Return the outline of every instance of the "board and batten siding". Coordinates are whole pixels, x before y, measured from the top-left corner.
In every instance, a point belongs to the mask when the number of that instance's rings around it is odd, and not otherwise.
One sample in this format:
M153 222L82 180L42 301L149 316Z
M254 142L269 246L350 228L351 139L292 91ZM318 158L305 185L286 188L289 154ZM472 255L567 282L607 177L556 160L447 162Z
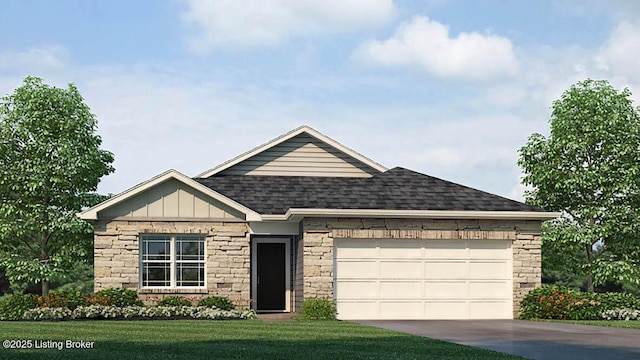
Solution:
M301 134L245 160L221 172L220 175L256 175L279 176L315 176L338 177L369 177L380 172L367 165L307 134Z
M176 180L171 179L139 194L134 197L103 211L100 215L110 218L201 218L226 219L242 219L244 215L218 201Z

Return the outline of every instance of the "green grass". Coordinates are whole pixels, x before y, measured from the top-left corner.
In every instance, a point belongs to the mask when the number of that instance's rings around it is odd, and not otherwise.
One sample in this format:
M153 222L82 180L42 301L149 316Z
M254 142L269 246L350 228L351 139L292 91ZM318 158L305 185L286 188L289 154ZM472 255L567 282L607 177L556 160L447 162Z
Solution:
M95 341L94 349L77 350L65 349L61 350L49 349L11 350L0 348L0 359L200 359L332 359L486 359L521 359L514 356L381 329L347 322L331 321L264 322L260 320L238 321L159 320L155 321L90 321L46 322L0 322L0 340L13 339Z
M620 320L550 320L548 321L555 322L573 324L587 325L596 326L613 327L624 328L629 328L640 329L640 320L632 320L628 321Z

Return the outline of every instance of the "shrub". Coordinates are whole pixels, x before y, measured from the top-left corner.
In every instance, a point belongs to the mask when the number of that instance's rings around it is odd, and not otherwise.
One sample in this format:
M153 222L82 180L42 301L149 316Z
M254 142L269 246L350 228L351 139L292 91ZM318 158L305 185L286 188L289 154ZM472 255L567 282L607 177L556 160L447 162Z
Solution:
M85 297L93 294L93 280L88 280L84 281L79 281L62 285L52 291L61 295L65 295L81 297Z
M112 298L109 296L102 295L96 294L91 294L83 299L81 305L84 306L98 305L107 306L113 303Z
M231 301L226 297L211 296L202 299L198 302L198 306L202 307L215 308L222 310L232 310L236 308Z
M108 298L106 305L121 307L132 306L143 306L142 302L137 298L137 293L135 290L123 288L108 288L98 291L94 296L98 298Z
M621 308L619 309L615 309L607 310L602 314L602 318L608 320L623 320L627 321L632 320L640 320L640 310L636 310L627 308Z
M327 298L314 298L312 299L308 299L303 301L301 311L301 316L303 319L326 320L336 320L336 307L335 302Z
M34 294L14 294L3 296L0 305L0 320L18 320L22 318L26 310L35 309L38 305L38 296Z
M569 289L552 286L542 286L531 291L526 295L521 304L520 315L520 319L561 319L565 318L571 305L575 302L573 291Z
M22 317L23 320L60 320L67 319L71 317L73 313L69 308L65 307L44 307L27 310L25 311Z
M67 298L60 295L52 292L43 297L41 296L37 297L38 303L38 307L41 308L69 308L69 301Z
M603 311L607 310L622 309L624 308L640 310L640 298L633 295L629 293L598 293L593 295L595 296L595 300L599 301L602 305Z
M533 290L526 295L521 304L520 319L556 319L579 320L589 320L606 318L605 313L610 317L617 318L621 309L634 310L640 310L640 299L631 294L623 293L585 293L574 291L570 289L553 286L544 286ZM619 312L606 313L614 310Z
M238 319L250 319L255 318L255 312L249 309L237 310L223 310L210 307L176 306L152 306L148 307L140 306L129 306L125 307L94 305L88 306L79 306L75 309L71 310L65 307L55 307L35 308L24 311L22 315L14 320L61 320L84 319L136 319L147 318L151 319L156 318L186 318L215 320Z
M570 307L567 313L564 314L564 319L573 320L594 320L600 318L603 310L599 301L590 299L588 296L582 296L574 299L574 303ZM576 296L584 295L584 293L576 293Z
M169 296L171 297L166 297L161 300L157 302L157 306L174 306L178 307L185 306L192 306L191 302L188 300L182 297L178 296Z
M86 299L87 295L82 291L75 289L67 287L68 288L60 289L60 288L55 290L48 295L55 294L61 298L66 300L66 307L73 310L75 308L86 304ZM56 307L54 306L46 306L49 307Z

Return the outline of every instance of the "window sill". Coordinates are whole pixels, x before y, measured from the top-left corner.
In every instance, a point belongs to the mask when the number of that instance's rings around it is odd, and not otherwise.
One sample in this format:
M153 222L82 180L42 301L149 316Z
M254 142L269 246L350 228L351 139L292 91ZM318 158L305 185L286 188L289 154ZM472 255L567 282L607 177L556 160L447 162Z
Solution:
M208 294L208 289L204 288L145 288L137 290L138 294Z

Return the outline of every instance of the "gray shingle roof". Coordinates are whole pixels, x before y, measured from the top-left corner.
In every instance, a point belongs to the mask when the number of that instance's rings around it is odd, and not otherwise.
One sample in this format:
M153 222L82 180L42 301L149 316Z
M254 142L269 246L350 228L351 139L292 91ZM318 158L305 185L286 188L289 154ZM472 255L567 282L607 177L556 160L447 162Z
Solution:
M457 210L480 211L534 211L539 212L543 210L513 200L426 175L402 168L397 167L369 178L313 177L291 176L214 176L206 178L193 179L223 195L228 197L261 214L283 214L290 208L361 209L410 210Z

